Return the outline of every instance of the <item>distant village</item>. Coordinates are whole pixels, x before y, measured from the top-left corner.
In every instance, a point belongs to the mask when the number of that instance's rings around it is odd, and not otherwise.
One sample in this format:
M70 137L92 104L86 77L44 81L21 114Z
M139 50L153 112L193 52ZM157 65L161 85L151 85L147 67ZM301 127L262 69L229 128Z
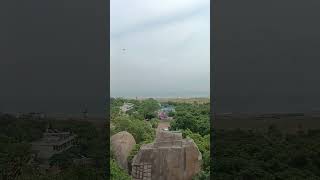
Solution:
M160 108L161 109L154 113L158 114L157 115L157 117L161 120L172 120L173 118L168 115L172 112L175 112L175 110L174 106L165 104L166 105L163 105L159 103ZM125 113L133 109L135 105L131 103L125 103L121 106L120 107L120 112Z

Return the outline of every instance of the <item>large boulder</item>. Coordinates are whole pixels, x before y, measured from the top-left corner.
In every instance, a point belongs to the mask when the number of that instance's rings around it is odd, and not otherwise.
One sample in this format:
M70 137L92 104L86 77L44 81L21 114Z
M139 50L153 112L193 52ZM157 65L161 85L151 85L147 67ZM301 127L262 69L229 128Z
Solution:
M163 180L161 179L170 180L192 180L193 176L197 174L201 170L202 156L197 146L192 139L188 138L184 139L183 140L181 132L165 131L159 131L156 139L153 143L142 145L142 146L137 154L134 158L132 164L132 170L131 174L134 180Z
M131 151L134 147L136 144L136 142L133 136L129 133L125 131L123 131L116 134L111 137L111 149L113 153L115 156L115 158L118 163L120 167L127 171L128 171L128 164L127 159Z

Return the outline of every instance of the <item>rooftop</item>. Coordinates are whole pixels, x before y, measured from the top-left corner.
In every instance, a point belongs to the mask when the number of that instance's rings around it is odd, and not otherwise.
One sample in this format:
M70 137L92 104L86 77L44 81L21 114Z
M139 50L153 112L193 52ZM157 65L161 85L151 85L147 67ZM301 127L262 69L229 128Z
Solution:
M43 138L40 139L31 143L33 145L51 145L49 146L57 145L61 145L77 137L77 135L73 134L72 134L69 132L46 132L43 134Z

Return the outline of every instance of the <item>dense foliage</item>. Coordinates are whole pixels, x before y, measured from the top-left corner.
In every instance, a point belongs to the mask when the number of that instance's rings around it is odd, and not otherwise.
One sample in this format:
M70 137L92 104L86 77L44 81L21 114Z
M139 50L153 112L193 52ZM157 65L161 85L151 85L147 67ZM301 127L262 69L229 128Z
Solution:
M0 179L49 179L47 180L55 179L59 180L66 179L70 180L75 179L105 179L106 177L105 170L107 166L107 159L105 151L107 147L105 129L98 130L92 123L82 121L68 120L63 121L44 119L46 120L37 120L21 118L16 118L9 115L2 115L0 119ZM51 158L50 163L58 166L61 168L61 172L55 175L51 174L44 174L32 163L28 163L32 160L31 141L41 138L49 122L53 128L65 131L69 131L78 135L78 145L65 152L56 155ZM72 158L76 158L81 156L85 156L92 159L94 163L88 166L76 165L72 164Z
M151 98L142 101L131 99L115 98L111 98L111 119L113 119L117 116L119 115L119 108L125 103L130 103L134 104L133 109L127 112L128 115L132 116L137 119L151 119L156 117L156 113L155 112L160 109L159 103L155 100Z
M175 110L176 110L175 119L176 120L171 123L171 129L179 130L180 129L184 130L188 129L195 133L199 133L203 136L209 134L210 134L210 108L209 104L182 104L176 103Z
M156 117L156 116L155 112L160 109L160 105L159 105L158 101L155 100L150 98L151 99L149 99L142 101L140 106L138 110L139 114L142 114L145 120L146 119L151 119Z
M13 116L5 114L0 117L0 175L1 175L0 179L11 179L16 177L24 171L32 167L29 166L28 163L31 158L31 145L28 143L42 137L42 132L45 128L45 123L39 121L18 119Z
M147 142L152 141L155 137L155 129L158 123L157 119L153 117L151 120L147 121L145 120L145 116L153 114L160 108L159 104L156 100L152 99L148 99L141 101L129 99L127 100L120 98L113 98L111 102L111 109L112 113L110 130L112 135L121 131L126 131L133 135L135 139L136 143ZM133 109L126 113L121 113L120 108L124 103L130 103L134 104Z
M72 165L72 166L57 174L42 174L36 173L32 174L31 175L29 171L28 174L23 174L16 178L16 180L86 180L90 179L99 180L105 179L106 178L102 178L96 173L96 169L92 167L82 166L78 166Z
M152 142L155 137L155 128L157 128L159 120L156 117L156 111L160 108L159 104L156 100L152 99L148 99L140 101L136 100L128 99L116 98L112 98L111 103L111 123L110 127L111 135L115 134L122 131L126 131L132 134L137 144L131 152L128 158L129 165L131 164L133 157L137 154L139 150L141 145ZM112 154L110 158L111 172L111 178L116 179L122 178L124 179L130 178L125 171L122 170L116 163ZM133 108L125 113L120 111L120 107L125 103L130 103L134 104ZM129 169L130 172L130 166Z
M128 162L130 163L142 145L153 141L155 137L155 127L156 129L160 120L156 118L155 113L160 107L158 102L152 99L148 99L140 101L134 100L127 100L119 98L111 100L111 135L121 131L126 131L132 134L136 140L137 144L131 152L128 158ZM210 179L210 125L209 118L210 108L208 103L181 103L169 102L167 105L173 105L176 112L172 112L168 115L175 118L174 119L171 124L171 130L183 130L183 135L193 139L197 145L203 157L203 164L202 171L194 178L198 180L205 180ZM125 103L130 103L134 104L134 108L125 113L121 113L120 108ZM115 168L115 173L121 176L122 172ZM114 163L112 156L110 163ZM144 120L148 118L148 121Z
M257 179L280 180L295 179L299 180L306 179L310 179L315 180L320 179L320 130L311 130L307 132L298 132L294 134L286 134L277 129L276 126L270 126L267 132L262 132L250 130L216 130L214 139L215 147L213 165L213 176L218 180L227 180L240 179L253 180Z
M210 107L208 103L204 104L194 103L193 104L189 103L176 103L170 102L170 104L175 105L175 109L176 111L175 116L175 120L171 122L171 130L182 130L184 136L193 139L202 154L202 162L203 160L202 171L193 179L200 180L206 180L210 179L210 120L209 122L210 114Z
M45 130L47 124L46 121L42 121L29 119L17 119L16 117L9 115L2 115L0 118L0 134L1 134L3 138L7 137L11 139L12 141L17 142L22 142L26 141L28 142L41 138L44 130Z
M152 127L153 128L157 128L159 123L159 120L155 118L154 118L149 121Z
M112 159L110 161L110 174L111 172L110 179L113 180L131 180L131 178L125 171L120 168L116 162Z
M130 116L126 116L122 115L117 117L111 121L114 126L113 130L112 128L112 133L116 133L122 131L126 131L133 135L134 139L135 139L136 143L140 143L140 142L153 140L155 136L155 132L150 123L143 120L140 120Z

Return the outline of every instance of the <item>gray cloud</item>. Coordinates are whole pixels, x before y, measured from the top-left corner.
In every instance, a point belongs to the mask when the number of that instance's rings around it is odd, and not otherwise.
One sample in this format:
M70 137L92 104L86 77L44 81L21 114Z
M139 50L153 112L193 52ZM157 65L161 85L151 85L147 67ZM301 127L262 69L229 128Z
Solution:
M129 8L126 3L131 3L124 0L120 1L113 0L111 3L111 51L111 96L159 96L163 97L174 96L209 96L210 54L210 9L208 0L196 1L191 0L185 1L154 1L150 5L149 1L141 0L135 5Z

